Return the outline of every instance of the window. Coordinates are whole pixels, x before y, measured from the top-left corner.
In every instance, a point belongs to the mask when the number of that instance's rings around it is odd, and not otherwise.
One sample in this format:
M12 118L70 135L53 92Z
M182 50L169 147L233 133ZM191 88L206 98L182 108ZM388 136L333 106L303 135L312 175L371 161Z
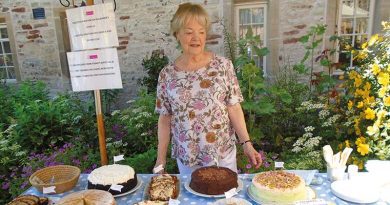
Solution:
M0 79L5 79L8 81L16 81L16 76L15 69L13 61L13 55L11 49L10 41L8 35L7 25L4 23L0 23Z
M260 48L266 46L266 4L262 4L256 3L258 4L253 4L237 5L235 12L236 31L236 35L238 39L242 38L247 32L250 27L255 35L259 35L261 40ZM265 69L265 57L261 58L257 56L251 51L251 54L256 63L256 65Z
M351 45L356 49L360 49L362 44L367 41L370 36L372 31L373 13L375 2L375 0L340 0L339 8L338 35L343 39L340 43L339 51L338 56L338 61L346 64L351 67L354 66L353 57L350 52L347 51L347 47Z

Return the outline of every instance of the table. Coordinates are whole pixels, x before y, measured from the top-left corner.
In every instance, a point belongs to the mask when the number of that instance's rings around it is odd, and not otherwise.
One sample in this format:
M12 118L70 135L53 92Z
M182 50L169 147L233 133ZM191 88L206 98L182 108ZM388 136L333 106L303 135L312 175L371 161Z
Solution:
M188 175L177 175L179 178L181 183L180 190L180 194L178 199L182 204L189 205L209 205L219 199L217 198L206 198L194 195L190 193L184 188L184 184L191 177ZM320 185L312 185L310 186L316 193L317 198L323 199L327 201L332 202L336 204L353 204L355 203L347 202L333 195L330 189L330 182L326 178L326 174L322 173L319 173L315 176L323 178L323 183ZM142 186L134 193L124 196L115 198L118 205L130 205L143 200L143 194L145 187L150 181L152 174L138 174L139 178L143 181ZM50 198L55 201L68 194L85 189L87 185L87 174L81 174L77 186L72 190L62 194L52 195L44 195L36 190L34 187L31 187L22 194L33 194L39 196L45 196ZM245 187L234 197L243 198L249 201L254 204L257 204L249 198L247 194L247 187L249 186L254 175L252 174L240 174L239 177L242 181ZM384 205L388 203L380 201L374 204Z

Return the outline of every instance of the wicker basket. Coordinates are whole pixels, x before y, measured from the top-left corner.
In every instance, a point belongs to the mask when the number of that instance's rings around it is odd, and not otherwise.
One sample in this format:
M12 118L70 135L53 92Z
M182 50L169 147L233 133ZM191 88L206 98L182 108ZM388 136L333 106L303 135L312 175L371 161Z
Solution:
M81 172L79 168L74 166L64 165L53 166L44 168L37 171L30 176L29 180L32 185L38 190L43 193L43 187L48 187L55 186L56 194L62 193L70 190L75 187L78 181Z

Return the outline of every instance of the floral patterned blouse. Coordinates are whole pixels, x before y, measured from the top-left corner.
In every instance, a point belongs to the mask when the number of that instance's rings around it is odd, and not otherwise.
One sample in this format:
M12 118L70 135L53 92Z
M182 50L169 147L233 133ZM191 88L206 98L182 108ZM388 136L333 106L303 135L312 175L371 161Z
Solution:
M168 65L160 72L157 89L156 112L162 115L171 115L172 157L177 158L186 166L193 166L195 165L204 166L208 165L216 159L222 159L234 149L236 141L235 132L230 122L227 109L227 105L232 105L242 102L243 99L232 63L226 58L214 55L208 66L199 69L195 71L181 71L173 64Z

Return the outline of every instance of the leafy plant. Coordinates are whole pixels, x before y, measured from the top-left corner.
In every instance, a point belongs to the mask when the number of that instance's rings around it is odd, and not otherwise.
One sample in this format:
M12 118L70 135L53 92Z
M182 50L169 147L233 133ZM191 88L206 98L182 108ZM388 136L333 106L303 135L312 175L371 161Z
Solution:
M164 50L156 50L154 51L153 51L151 56L152 57L143 59L142 64L142 65L147 72L148 75L141 80L141 85L146 87L147 92L150 93L156 92L157 85L158 81L158 78L159 74L163 67L167 65L169 61L168 57L164 54Z

